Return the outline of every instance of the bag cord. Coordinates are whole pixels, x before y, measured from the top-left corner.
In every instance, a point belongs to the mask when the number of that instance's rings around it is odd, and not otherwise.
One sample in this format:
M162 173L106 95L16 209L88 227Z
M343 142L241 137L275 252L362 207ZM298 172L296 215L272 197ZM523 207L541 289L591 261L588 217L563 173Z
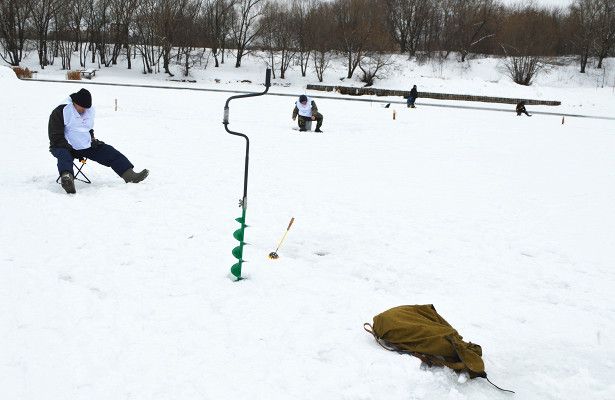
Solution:
M515 393L514 391L501 388L490 381L486 375L485 374L484 379L485 379L493 386L499 390L504 392Z
M372 325L368 323L364 323L364 330L373 335L377 343L386 350L396 352L400 354L408 354L414 356L418 358L422 361L426 363L431 367L435 360L427 355L420 353L406 351L397 349L391 346L386 346L386 341L379 338L373 330ZM504 392L515 393L514 391L501 388L489 380L486 374L484 376L480 376L485 379L493 386L499 390ZM439 364L436 361L435 364Z

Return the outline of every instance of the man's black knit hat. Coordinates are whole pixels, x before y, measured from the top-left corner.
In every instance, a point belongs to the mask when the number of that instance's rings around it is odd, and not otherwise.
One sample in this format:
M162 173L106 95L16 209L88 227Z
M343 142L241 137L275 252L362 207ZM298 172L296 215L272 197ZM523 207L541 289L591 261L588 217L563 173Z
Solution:
M78 105L85 108L90 108L92 105L92 98L90 92L87 90L82 88L77 92L70 95L71 100Z
M307 96L305 95L300 95L299 100L301 102L307 102Z

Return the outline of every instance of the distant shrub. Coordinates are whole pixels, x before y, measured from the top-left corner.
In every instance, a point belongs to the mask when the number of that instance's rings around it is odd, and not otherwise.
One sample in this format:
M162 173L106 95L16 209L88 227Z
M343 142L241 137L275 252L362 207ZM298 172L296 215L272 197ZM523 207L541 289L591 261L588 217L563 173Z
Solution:
M518 84L526 86L531 85L532 81L544 66L544 63L540 56L519 56L515 57L509 56L504 61L504 65L513 81Z
M421 66L425 65L429 60L430 62L430 53L426 51L416 51L414 55L417 65Z
M360 78L362 82L364 82L366 87L372 86L375 79L381 79L386 78L389 68L395 64L391 56L381 52L374 53L368 54L358 63L359 69L363 72Z
M81 75L79 71L68 71L67 74L67 80L81 80Z
M18 78L21 79L28 78L32 78L32 71L31 71L27 68L17 67L13 67L13 70Z

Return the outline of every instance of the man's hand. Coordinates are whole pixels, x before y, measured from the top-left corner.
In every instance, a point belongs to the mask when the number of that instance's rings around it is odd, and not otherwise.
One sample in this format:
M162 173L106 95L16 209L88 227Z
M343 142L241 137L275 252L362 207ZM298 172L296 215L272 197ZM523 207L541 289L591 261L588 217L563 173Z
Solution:
M316 116L313 115L311 118L312 121L316 120Z
M94 148L95 148L101 145L106 144L102 141L97 139L94 139L91 144L91 147Z
M296 119L296 115L293 115L292 118L293 121L297 120Z

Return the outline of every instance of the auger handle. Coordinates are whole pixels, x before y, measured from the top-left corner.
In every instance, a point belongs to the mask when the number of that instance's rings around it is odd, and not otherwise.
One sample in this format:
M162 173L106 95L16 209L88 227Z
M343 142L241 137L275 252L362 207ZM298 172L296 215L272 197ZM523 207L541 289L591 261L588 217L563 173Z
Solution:
M290 221L288 226L287 231L290 230L291 227L295 219L293 216Z

